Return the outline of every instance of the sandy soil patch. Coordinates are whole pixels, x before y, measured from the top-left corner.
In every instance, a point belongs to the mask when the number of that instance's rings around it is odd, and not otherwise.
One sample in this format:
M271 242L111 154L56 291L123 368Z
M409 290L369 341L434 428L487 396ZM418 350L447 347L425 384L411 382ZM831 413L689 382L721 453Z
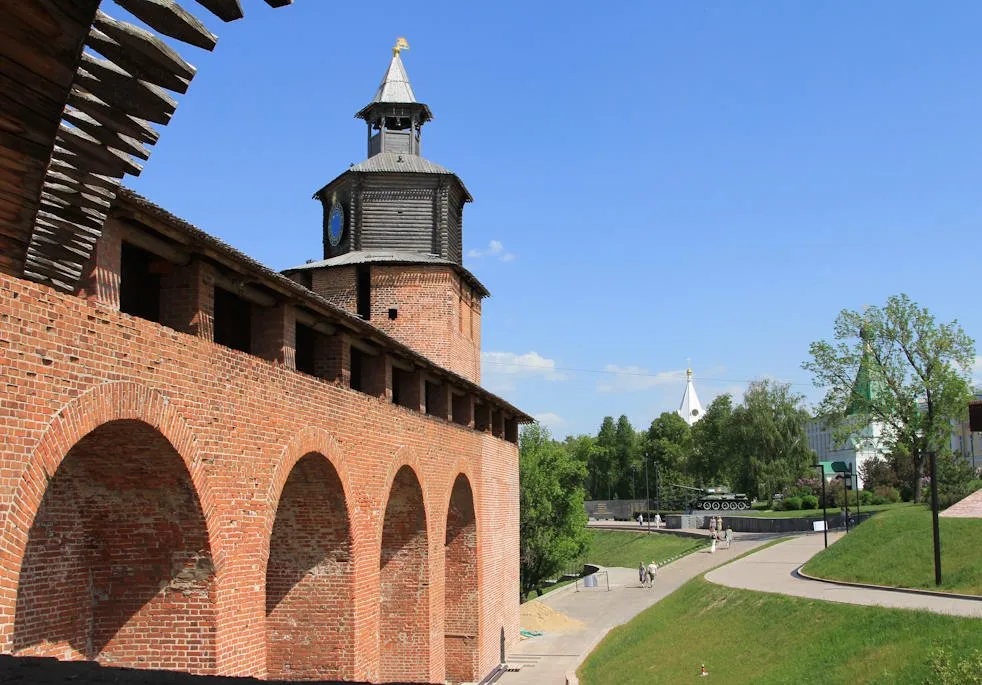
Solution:
M584 623L578 620L569 617L551 608L539 600L533 600L521 605L520 612L520 624L522 629L546 632L570 632L585 629Z

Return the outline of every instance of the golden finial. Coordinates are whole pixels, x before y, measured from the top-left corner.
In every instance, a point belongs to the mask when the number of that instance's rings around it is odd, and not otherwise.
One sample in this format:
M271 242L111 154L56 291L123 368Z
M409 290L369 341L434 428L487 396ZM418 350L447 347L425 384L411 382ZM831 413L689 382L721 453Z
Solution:
M402 50L406 50L411 49L407 41L404 37L398 37L395 46L392 48L394 57L399 55Z

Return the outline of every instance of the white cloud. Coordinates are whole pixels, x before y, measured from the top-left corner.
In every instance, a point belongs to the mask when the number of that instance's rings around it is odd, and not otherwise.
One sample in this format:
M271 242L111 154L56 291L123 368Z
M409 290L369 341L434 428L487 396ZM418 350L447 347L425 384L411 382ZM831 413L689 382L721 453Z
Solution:
M660 386L681 384L685 377L684 370L663 371L652 373L647 369L632 365L622 366L614 364L607 364L603 369L609 375L598 381L596 388L598 392L637 392L651 389Z
M535 414L533 418L538 422L548 427L553 428L565 425L566 421L559 415L553 412L543 412L545 413Z
M520 377L540 377L548 381L564 381L568 376L556 370L555 360L544 357L533 351L523 354L518 354L511 352L481 352L482 369L489 375L504 375Z
M487 248L482 250L473 248L468 251L467 256L473 258L491 257L503 262L508 262L513 261L517 256L513 253L505 251L503 244L497 240L491 240Z

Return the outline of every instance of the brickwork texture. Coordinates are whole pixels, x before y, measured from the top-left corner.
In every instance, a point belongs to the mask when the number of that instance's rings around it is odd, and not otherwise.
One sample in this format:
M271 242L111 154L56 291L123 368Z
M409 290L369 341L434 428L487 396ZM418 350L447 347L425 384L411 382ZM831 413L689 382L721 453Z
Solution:
M518 445L504 439L494 416L486 433L417 412L291 369L291 319L272 310L254 356L115 311L112 301L114 254L96 254L91 272L92 299L69 296L13 277L0 276L0 630L0 651L139 667L287 679L344 679L434 682L477 680L498 664L500 635L510 644L518 639ZM163 289L174 288L174 301L208 299L191 291L211 287L208 271L192 263L181 278L164 275ZM210 337L207 307L170 307L183 329ZM436 289L452 310L460 300L447 273Z

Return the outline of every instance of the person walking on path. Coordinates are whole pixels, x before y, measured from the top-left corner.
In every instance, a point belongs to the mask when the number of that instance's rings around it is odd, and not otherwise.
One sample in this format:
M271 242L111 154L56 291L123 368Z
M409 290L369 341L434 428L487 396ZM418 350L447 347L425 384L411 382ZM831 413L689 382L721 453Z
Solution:
M711 536L715 536L716 528L716 518L711 516L709 520L709 525L708 525Z
M639 527L643 527L644 523L644 521L643 514L639 513L638 515L638 519Z
M732 539L732 529L728 527L725 532L726 548L729 549L731 545Z
M657 573L657 565L653 559L649 565L648 564L647 571L648 587L653 589L654 585L655 577Z
M642 560L639 564L639 579L643 589L646 585L646 569Z

